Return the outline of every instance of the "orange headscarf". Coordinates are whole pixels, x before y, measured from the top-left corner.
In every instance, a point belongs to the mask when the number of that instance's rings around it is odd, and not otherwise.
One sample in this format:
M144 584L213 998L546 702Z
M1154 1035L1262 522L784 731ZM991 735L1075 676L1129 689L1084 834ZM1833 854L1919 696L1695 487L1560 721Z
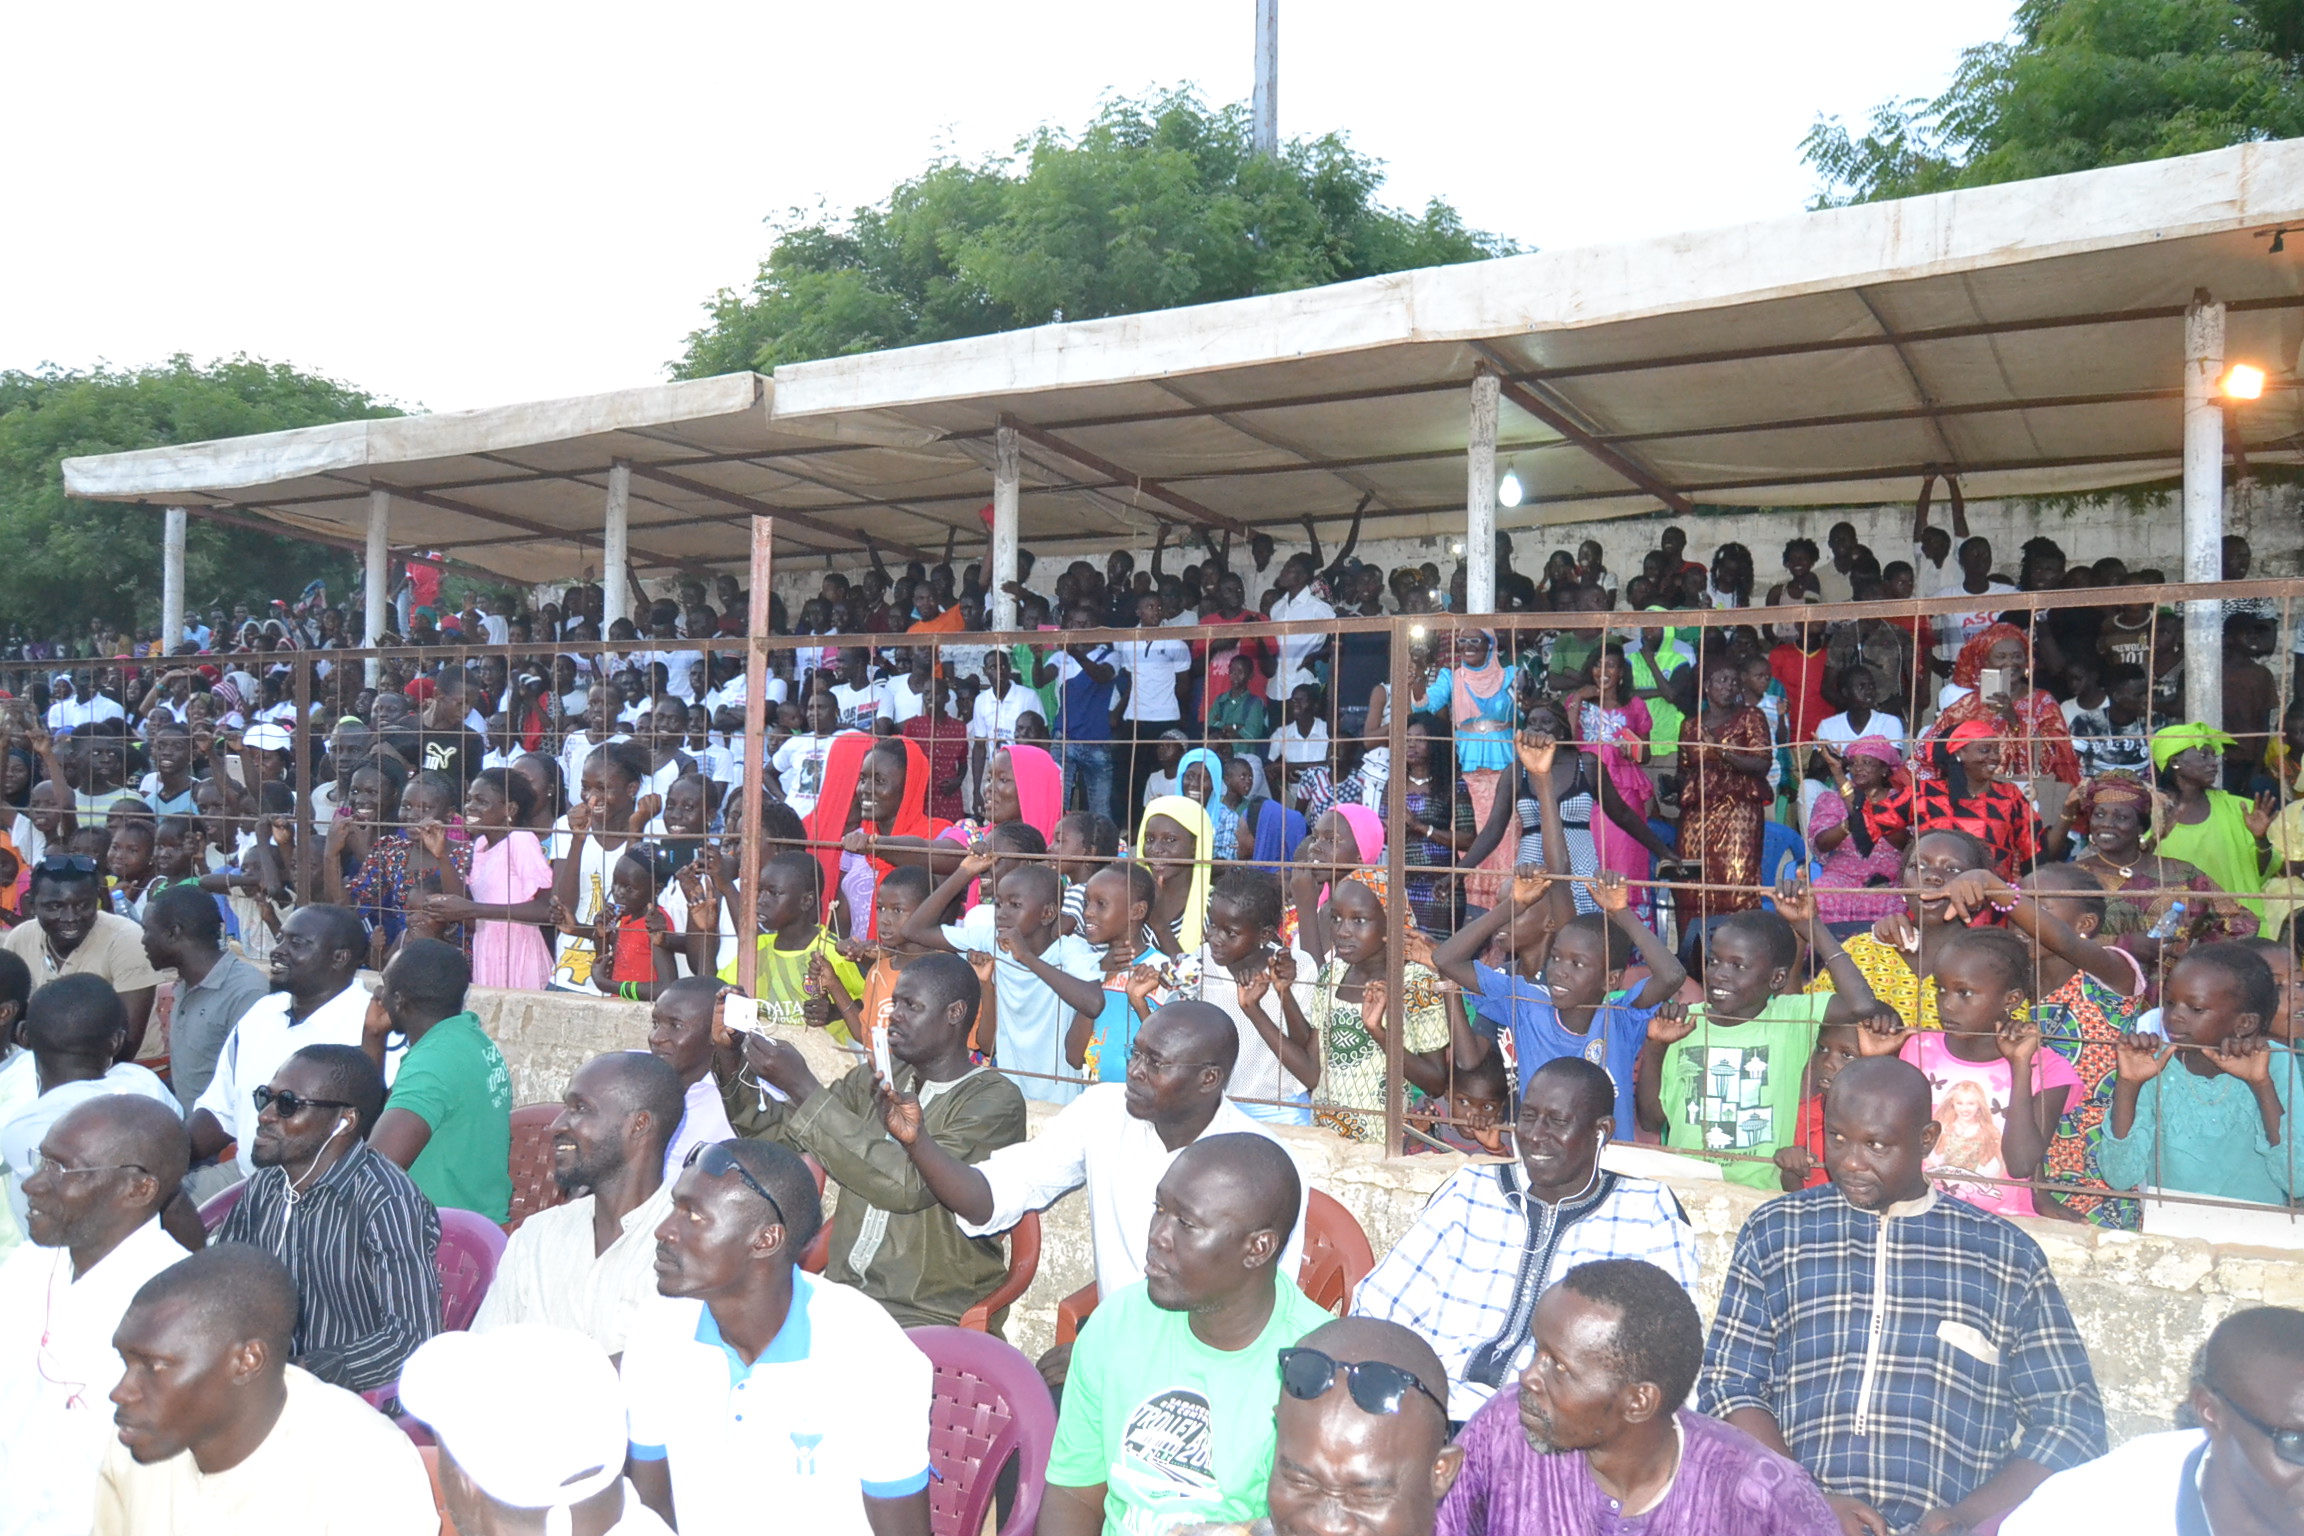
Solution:
M805 823L810 850L822 869L827 910L840 885L841 844L854 804L863 764L872 751L887 747L904 751L906 767L904 785L895 817L868 826L879 837L933 838L949 828L950 822L929 815L925 809L931 774L928 757L916 741L902 737L880 737L858 732L845 732L835 737L827 755L820 794ZM891 870L889 863L874 857L875 886ZM876 938L876 908L866 916L871 936Z

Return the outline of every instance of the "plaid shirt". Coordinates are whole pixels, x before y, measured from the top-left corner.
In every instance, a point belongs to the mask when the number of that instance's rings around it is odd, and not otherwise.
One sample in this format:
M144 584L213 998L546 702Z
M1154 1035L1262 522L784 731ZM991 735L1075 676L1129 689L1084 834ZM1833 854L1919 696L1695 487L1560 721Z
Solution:
M2105 1453L2107 1426L2089 1360L2040 1248L2010 1222L1960 1201L1929 1194L1879 1215L1859 1210L1830 1185L1786 1195L1760 1206L1738 1235L1698 1384L1700 1410L1721 1419L1744 1407L1771 1412L1796 1457L1826 1491L1863 1498L1900 1530L1971 1493L2015 1457L2065 1471Z
M1467 1421L1534 1357L1530 1323L1537 1299L1548 1285L1579 1263L1606 1258L1638 1258L1657 1264L1694 1292L1698 1254L1693 1230L1675 1195L1659 1184L1605 1172L1590 1195L1553 1206L1527 1196L1517 1161L1465 1167L1436 1192L1411 1230L1391 1249L1355 1291L1354 1313L1395 1321L1431 1341L1449 1372L1451 1418Z

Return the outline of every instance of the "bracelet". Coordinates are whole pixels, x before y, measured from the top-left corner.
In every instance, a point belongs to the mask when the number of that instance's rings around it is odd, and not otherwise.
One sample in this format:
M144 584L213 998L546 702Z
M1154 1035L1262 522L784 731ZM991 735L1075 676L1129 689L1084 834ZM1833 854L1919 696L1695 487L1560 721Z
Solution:
M639 1001L638 984L630 981L620 983L618 993L623 1000L632 1001Z

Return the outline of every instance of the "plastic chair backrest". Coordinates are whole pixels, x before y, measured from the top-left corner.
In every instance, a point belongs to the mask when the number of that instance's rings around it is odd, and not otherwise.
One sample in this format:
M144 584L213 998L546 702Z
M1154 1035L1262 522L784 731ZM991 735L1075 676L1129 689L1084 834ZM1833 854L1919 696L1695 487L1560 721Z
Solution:
M217 1232L244 1195L247 1180L243 1179L221 1191L200 1205L198 1214L204 1228L211 1237Z
M561 1113L562 1105L549 1103L522 1106L511 1111L510 1170L512 1193L505 1230L515 1232L525 1219L536 1212L564 1203L567 1197L552 1176L552 1127Z
M1057 1417L1054 1400L1031 1360L1010 1345L981 1332L947 1325L908 1329L908 1335L936 1366L928 1443L935 1476L930 1482L931 1526L934 1536L979 1536L1001 1472L1012 1457L1018 1462L1017 1492L1011 1511L998 1536L1021 1536L1034 1530L1044 1494Z
M476 1212L444 1207L437 1212L442 1230L436 1257L442 1292L443 1329L456 1332L468 1328L489 1288L507 1241L503 1228Z
M437 1445L423 1445L418 1448L430 1480L436 1510L439 1514L441 1536L460 1536L448 1514L441 1495L438 1464L439 1450Z
M809 1273L821 1275L828 1261L831 1236L831 1219L827 1216L822 1220L815 1236L799 1260L799 1267ZM802 1158L813 1177L820 1202L827 1183L827 1172L821 1163L811 1155L803 1153Z
M1349 1311L1355 1287L1374 1269L1375 1257L1365 1233L1351 1213L1336 1200L1315 1187L1308 1192L1303 1250L1298 1279L1299 1287L1308 1298L1340 1317Z
M987 1332L992 1315L1016 1301L1028 1289L1036 1275L1041 1250L1041 1226L1038 1212L1027 1212L1008 1233L1008 1269L1000 1284L981 1301L964 1313L960 1327Z

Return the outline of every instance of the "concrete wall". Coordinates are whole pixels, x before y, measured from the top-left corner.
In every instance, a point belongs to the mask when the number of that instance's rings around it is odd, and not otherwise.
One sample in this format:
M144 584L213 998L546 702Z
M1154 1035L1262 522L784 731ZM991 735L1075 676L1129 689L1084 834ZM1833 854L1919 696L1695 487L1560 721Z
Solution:
M2092 1355L2116 1441L2168 1426L2172 1409L2186 1391L2191 1356L2217 1321L2230 1312L2255 1303L2304 1306L2304 1257L2236 1246L2100 1230L2055 1222L2025 1221L2049 1258ZM557 1099L573 1070L598 1052L644 1045L646 1006L545 993L478 991L474 1007L508 1058L517 1104ZM1282 1132L1312 1181L1352 1211L1380 1254L1408 1229L1433 1191L1464 1162L1446 1153L1390 1159L1317 1130ZM1052 1342L1055 1303L1093 1278L1084 1199L1070 1195L1043 1214L1043 1251L1038 1276L1007 1325L1010 1340L1034 1355ZM1713 1307L1737 1229L1763 1197L1756 1191L1716 1182L1675 1182L1674 1187L1699 1234L1705 1311ZM804 1050L822 1078L846 1071L852 1061L819 1031L780 1031ZM1047 1111L1034 1105L1035 1127Z

